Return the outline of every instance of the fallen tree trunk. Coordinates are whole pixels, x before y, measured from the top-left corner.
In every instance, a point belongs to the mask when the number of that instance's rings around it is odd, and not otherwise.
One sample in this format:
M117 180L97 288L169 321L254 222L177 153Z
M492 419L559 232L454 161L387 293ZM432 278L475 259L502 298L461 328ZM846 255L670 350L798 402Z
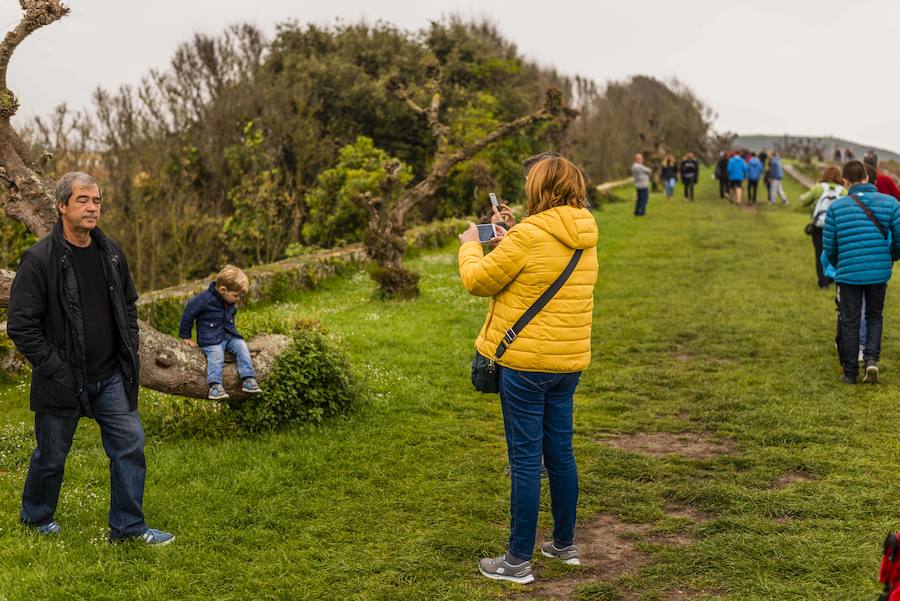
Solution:
M141 373L141 384L149 388L177 395L196 398L206 398L208 391L206 376L206 358L197 347L190 347L150 327L141 321L140 351ZM262 381L269 375L279 354L290 344L290 338L283 335L267 335L256 337L247 341L258 380ZM240 391L241 382L234 362L226 362L223 372L222 383L232 398L243 398L249 395Z
M25 365L25 360L18 352L6 336L7 325L4 321L0 323L0 377L6 377L7 375L17 373L24 369Z

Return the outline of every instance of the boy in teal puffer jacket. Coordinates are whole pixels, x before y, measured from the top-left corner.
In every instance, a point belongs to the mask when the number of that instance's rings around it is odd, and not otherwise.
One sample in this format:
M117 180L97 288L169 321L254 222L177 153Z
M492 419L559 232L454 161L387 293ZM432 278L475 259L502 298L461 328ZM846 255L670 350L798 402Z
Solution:
M859 161L850 161L843 167L842 174L850 193L831 204L827 212L823 236L823 254L835 269L840 317L840 336L838 342L838 351L844 372L842 380L849 384L857 383L858 369L857 355L861 304L865 298L868 331L864 355L866 371L864 382L876 383L878 379L878 362L882 329L882 314L887 283L891 276L893 261L900 257L900 204L892 197L878 192L873 184L869 183L864 165Z

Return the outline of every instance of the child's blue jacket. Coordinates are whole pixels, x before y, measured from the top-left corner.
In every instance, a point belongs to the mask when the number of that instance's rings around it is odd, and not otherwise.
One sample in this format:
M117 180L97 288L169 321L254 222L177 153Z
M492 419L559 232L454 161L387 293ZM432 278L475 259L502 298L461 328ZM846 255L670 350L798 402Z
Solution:
M211 282L207 290L191 298L186 305L180 321L179 332L179 337L183 339L190 339L194 321L197 323L197 344L201 347L216 345L222 343L227 334L233 337L241 337L237 331L235 325L236 305L228 305L217 291L215 282Z

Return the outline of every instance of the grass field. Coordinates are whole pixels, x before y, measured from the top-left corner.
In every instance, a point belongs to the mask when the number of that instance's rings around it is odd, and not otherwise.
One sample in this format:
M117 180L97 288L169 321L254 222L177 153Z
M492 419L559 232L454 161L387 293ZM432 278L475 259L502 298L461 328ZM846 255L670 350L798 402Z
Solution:
M833 345L834 295L816 289L811 243L802 231L808 215L796 208L797 185L785 182L794 205L741 209L714 198L713 183L704 177L694 204L653 194L646 218L633 218L630 204L612 204L599 211L601 276L596 290L593 359L576 395L576 455L580 468L579 540L598 560L577 570L537 560L539 587L496 584L477 574L477 558L505 549L508 483L499 401L473 392L467 378L473 344L487 301L467 296L457 279L455 246L418 256L409 263L423 273L421 300L397 304L372 301L373 286L364 273L329 281L318 290L239 314L239 325L247 332L308 316L320 320L348 354L368 388L368 398L348 418L258 437L230 433L210 405L142 393L149 467L145 508L150 526L172 530L179 538L162 550L105 543L109 469L93 422L82 422L68 464L58 517L66 530L55 539L38 538L17 525L19 498L32 446L26 382L3 387L0 396L0 600L65 599L287 599L484 600L514 597L592 599L873 600L882 536L898 526L896 401L900 387L897 302L888 294L881 386L841 386ZM541 533L548 531L548 511L541 511Z

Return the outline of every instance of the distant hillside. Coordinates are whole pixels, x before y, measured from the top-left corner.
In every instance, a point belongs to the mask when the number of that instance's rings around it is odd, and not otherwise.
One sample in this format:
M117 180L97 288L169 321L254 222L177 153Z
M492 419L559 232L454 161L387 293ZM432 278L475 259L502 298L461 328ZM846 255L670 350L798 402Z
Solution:
M791 136L790 139L808 139L825 148L827 154L833 146L849 148L856 158L860 158L869 150L874 150L878 156L880 160L891 160L900 162L900 154L886 149L858 144L858 143L838 138L815 136ZM738 148L744 148L756 151L766 148L771 149L775 146L775 142L784 139L784 135L777 136L765 135L743 135L737 137L732 146ZM825 156L829 161L832 157Z

